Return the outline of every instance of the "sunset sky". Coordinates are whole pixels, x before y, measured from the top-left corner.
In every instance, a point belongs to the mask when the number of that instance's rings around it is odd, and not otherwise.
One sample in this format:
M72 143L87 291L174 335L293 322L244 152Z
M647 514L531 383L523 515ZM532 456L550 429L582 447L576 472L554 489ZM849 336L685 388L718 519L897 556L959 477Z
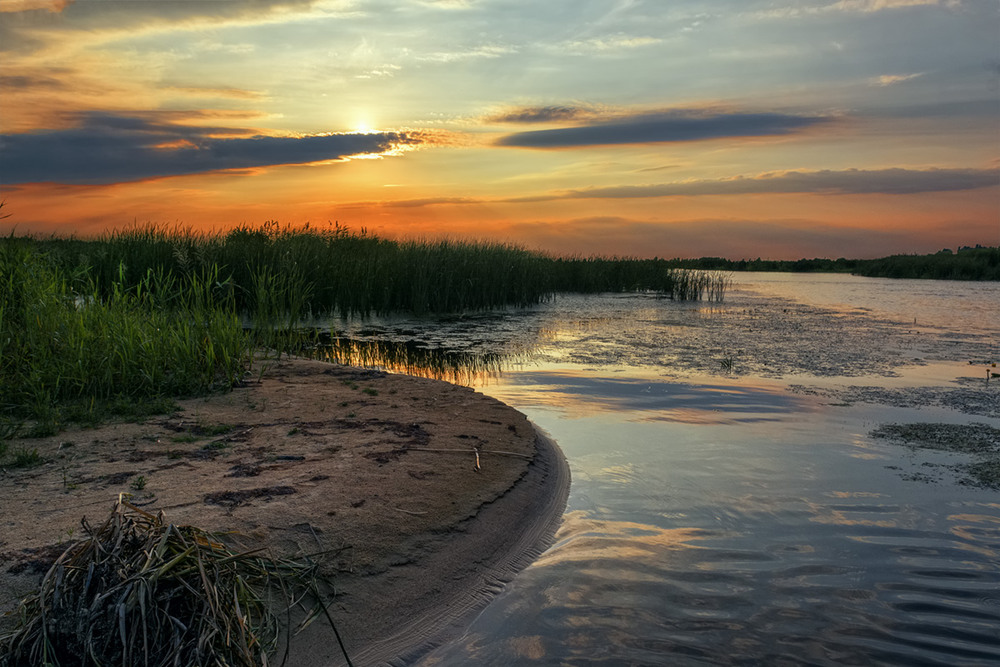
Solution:
M391 237L499 239L558 253L678 257L713 255L735 258L866 257L1000 243L1000 3L993 0L407 0L370 2L339 0L0 0L0 198L6 202L0 232L88 234L148 222L210 230L274 220L292 225L334 222Z

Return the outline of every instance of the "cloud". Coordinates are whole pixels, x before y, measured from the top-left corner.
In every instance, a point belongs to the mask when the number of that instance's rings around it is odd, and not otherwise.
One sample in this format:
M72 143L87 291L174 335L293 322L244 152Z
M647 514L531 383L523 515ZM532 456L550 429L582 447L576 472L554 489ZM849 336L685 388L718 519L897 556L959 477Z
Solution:
M458 10L469 9L473 4L468 0L418 0L418 4L436 9L453 10Z
M89 39L112 38L124 36L134 37L144 31L160 29L176 29L195 30L209 26L263 23L294 13L306 13L320 0L306 0L172 1L159 2L146 0L106 1L92 0L77 2L70 0L0 0L0 12L10 12L15 19L0 21L0 51L23 55L46 47L51 44L61 44L85 36Z
M501 146L532 148L561 148L608 145L681 142L729 138L783 135L829 121L823 117L790 115L778 113L723 113L712 115L669 111L635 115L630 117L563 128L520 132L504 136L496 142Z
M28 75L0 75L0 89L5 90L8 95L15 91L35 91L42 90L49 91L66 89L68 86L64 80L50 76L29 76Z
M658 38L645 36L634 36L620 33L603 37L597 37L585 40L579 40L564 42L556 46L557 50L574 54L599 53L612 52L652 45L660 43L664 40Z
M614 216L559 221L529 221L512 224L509 229L510 236L529 246L554 249L563 254L590 254L597 251L605 255L633 256L688 257L719 256L734 259L762 257L769 259L797 259L805 257L827 257L872 258L902 252L932 252L945 246L976 238L978 230L969 225L958 225L951 221L937 228L916 233L912 230L886 230L836 226L811 220L763 220L703 219L672 222L644 221ZM954 229L963 229L963 234L956 239Z
M436 51L417 56L416 60L438 63L451 63L468 60L481 59L493 59L517 53L516 46L496 44L484 44L468 48L450 51Z
M574 106L558 105L551 106L529 107L521 107L502 112L486 117L485 121L491 123L506 123L527 124L574 120L584 116L589 116L592 112L588 109Z
M870 80L870 84L876 86L885 87L912 80L923 76L923 72L904 75L881 75Z
M38 182L81 184L102 184L217 171L336 160L363 154L381 154L422 143L418 132L397 132L327 134L300 136L232 136L251 132L226 128L191 127L149 117L122 116L92 112L83 116L80 123L70 129L20 134L0 135L0 181L8 184Z
M924 6L940 6L955 7L960 5L959 0L842 0L823 8L828 11L844 11L869 13L887 10Z
M760 18L792 18L807 15L814 15L834 12L853 13L870 13L918 7L942 7L953 9L961 7L961 0L837 0L839 1L817 6L804 6L772 8L756 12L755 15Z
M757 176L714 180L700 180L647 185L600 187L571 190L560 194L518 198L508 201L519 202L543 201L554 199L573 199L596 198L619 199L682 196L764 194L813 194L836 195L879 194L901 195L951 191L964 191L1000 185L1000 169L939 169L915 170L893 168L881 170L795 171L762 174Z
M57 13L61 12L68 6L74 2L74 0L0 0L0 13L15 13L19 12L43 10L52 13Z
M235 99L256 100L266 97L262 92L232 87L176 86L164 86L162 90L193 97L202 98L218 98Z

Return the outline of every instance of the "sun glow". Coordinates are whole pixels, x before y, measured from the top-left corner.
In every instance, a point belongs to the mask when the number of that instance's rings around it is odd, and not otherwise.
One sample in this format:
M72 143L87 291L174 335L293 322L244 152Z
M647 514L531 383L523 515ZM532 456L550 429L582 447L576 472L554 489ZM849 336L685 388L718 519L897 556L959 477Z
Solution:
M367 113L365 113L356 115L352 126L351 131L352 133L369 134L377 132L376 124Z

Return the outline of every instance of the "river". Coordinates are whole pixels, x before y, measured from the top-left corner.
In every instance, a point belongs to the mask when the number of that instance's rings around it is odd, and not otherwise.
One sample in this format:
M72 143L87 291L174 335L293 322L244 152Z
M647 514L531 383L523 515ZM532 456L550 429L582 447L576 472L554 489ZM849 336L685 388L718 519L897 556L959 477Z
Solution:
M646 294L564 296L532 309L432 320L373 320L344 326L341 335L363 346L377 341L398 350L393 367L470 384L518 409L558 442L571 466L572 484L564 521L551 548L512 581L459 638L425 656L420 665L869 665L1000 664L1000 491L975 465L1000 444L1000 378L986 379L1000 357L1000 284L872 279L842 275L737 273L723 303L677 302ZM886 425L945 424L985 438L985 451L944 451L886 436ZM424 354L439 360L436 365L419 363Z

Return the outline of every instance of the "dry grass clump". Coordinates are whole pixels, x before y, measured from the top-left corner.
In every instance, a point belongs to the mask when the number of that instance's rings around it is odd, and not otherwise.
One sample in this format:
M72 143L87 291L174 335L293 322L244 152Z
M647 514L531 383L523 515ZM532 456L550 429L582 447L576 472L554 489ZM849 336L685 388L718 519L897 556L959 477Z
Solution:
M0 639L0 667L110 665L257 667L270 664L268 659L278 647L279 622L273 611L277 591L282 593L290 609L308 599L315 601L299 629L323 613L333 624L320 598L315 564L266 558L257 552L233 553L211 534L197 528L164 523L162 512L156 516L120 500L106 521L94 530L84 518L82 523L88 537L70 546L46 573L38 592L20 603L18 628Z

